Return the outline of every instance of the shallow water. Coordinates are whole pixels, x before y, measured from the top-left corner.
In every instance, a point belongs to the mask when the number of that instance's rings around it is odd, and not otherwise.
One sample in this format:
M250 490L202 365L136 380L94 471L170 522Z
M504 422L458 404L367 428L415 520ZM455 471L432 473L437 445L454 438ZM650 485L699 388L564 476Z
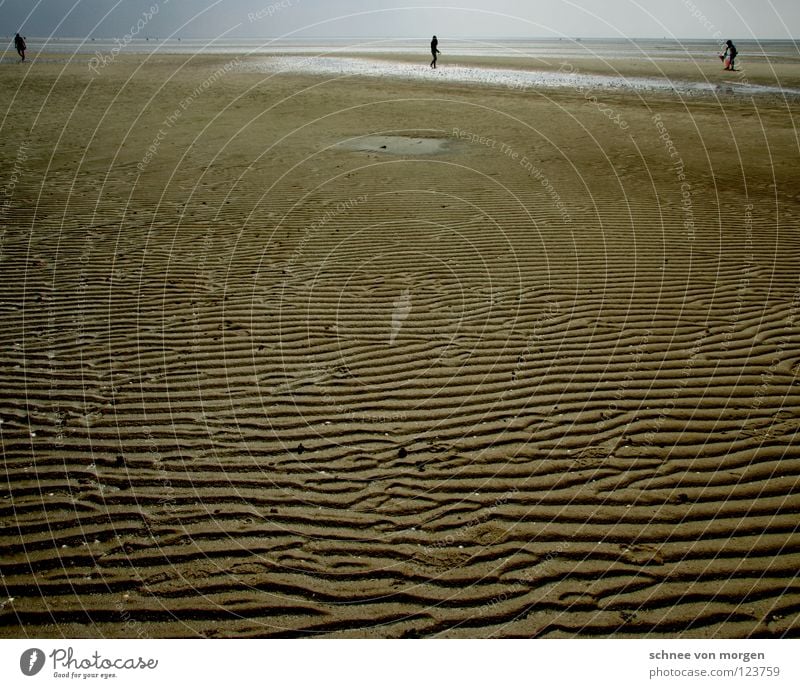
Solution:
M498 57L521 57L571 58L590 57L601 59L629 58L664 59L705 59L721 51L721 42L714 40L644 39L500 39L485 38L470 40L444 40L447 55ZM224 40L210 40L152 37L134 39L124 44L123 52L138 53L162 52L179 53L283 54L302 53L322 55L345 52L378 53L410 53L419 51L423 57L429 50L429 38L389 39L380 38ZM108 52L119 45L113 38L28 38L31 51L79 53ZM742 58L749 56L777 60L800 60L800 51L794 42L778 40L752 41L736 40Z
M319 56L296 56L288 56L255 58L238 66L244 71L303 73L339 76L362 76L386 78L399 78L468 83L490 86L499 86L523 91L545 88L571 88L586 92L594 90L657 91L668 91L686 95L709 93L729 94L746 96L759 95L783 95L800 96L800 89L795 89L746 84L730 84L720 85L709 82L673 80L668 78L599 75L569 72L472 67L452 65L433 70L428 65L366 58Z
M445 151L451 143L449 139L437 138L427 138L404 136L365 136L349 140L341 144L340 147L357 151L384 153L391 155L431 155Z
M800 89L744 84L716 84L699 81L678 81L661 78L632 77L484 68L460 66L457 60L478 57L508 57L567 61L571 59L591 58L600 62L618 59L640 59L648 62L669 60L706 61L720 53L722 47L717 40L654 39L509 39L497 38L445 40L447 64L435 72L427 67L429 46L427 38L389 39L382 38L302 39L183 39L175 36L167 38L153 36L125 41L109 38L28 38L29 50L37 61L65 60L60 55L91 55L109 58L116 54L233 54L261 59L257 62L250 60L241 69L269 72L275 71L430 79L498 86L518 89L561 88L643 91L670 91L685 95L699 94L762 95L800 97ZM795 42L786 40L737 40L740 58L782 63L800 62L800 50ZM371 57L380 54L411 55L419 53L419 65ZM16 62L16 56L10 45L0 56L0 62ZM363 58L344 57L362 53Z

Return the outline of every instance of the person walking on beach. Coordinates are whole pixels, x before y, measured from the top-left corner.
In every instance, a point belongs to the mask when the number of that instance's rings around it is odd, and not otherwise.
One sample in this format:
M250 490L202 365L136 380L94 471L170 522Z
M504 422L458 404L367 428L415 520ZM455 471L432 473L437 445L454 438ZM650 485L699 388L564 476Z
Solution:
M26 47L25 39L17 32L14 39L15 50L16 49L21 58L21 62L25 62L25 55Z
M726 57L729 57L729 62L725 64L724 70L735 71L735 59L738 52L731 39L726 41L726 48L724 53L722 57L724 63Z
M434 70L436 68L437 56L440 52L438 49L438 38L434 35L431 42L431 51L433 59L432 58L431 66Z

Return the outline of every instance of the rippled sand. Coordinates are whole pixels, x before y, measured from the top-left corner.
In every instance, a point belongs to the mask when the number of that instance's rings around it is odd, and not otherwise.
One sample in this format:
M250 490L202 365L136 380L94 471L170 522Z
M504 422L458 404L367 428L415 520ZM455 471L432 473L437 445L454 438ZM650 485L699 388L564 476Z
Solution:
M2 123L0 234L2 353L0 412L4 478L0 486L0 634L7 637L311 636L748 637L799 635L798 445L800 308L796 107L790 100L627 90L524 89L439 80L245 71L243 57L123 56L93 75L81 60L0 66L0 85L13 102ZM446 140L420 153L389 146L402 141ZM378 145L346 146L365 137L384 137Z

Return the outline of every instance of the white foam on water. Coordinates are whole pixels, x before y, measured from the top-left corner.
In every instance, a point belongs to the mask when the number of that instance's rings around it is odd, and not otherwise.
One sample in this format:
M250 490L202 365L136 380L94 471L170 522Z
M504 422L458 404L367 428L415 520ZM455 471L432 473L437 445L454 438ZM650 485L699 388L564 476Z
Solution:
M347 57L315 56L284 56L246 60L238 66L240 70L273 73L300 73L339 76L358 76L413 79L497 86L520 90L544 88L570 88L579 90L669 91L688 95L696 93L720 93L740 95L800 95L800 89L733 83L716 84L710 82L673 80L666 78L603 75L553 71L526 70L446 65L434 70L427 65L387 60Z

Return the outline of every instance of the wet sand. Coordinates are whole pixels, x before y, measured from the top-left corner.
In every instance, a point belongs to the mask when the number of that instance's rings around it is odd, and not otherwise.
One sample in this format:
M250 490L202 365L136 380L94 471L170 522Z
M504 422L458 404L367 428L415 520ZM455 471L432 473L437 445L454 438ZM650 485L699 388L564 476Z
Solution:
M582 77L606 77L606 83L622 85L638 81L665 80L679 85L683 83L702 84L709 91L750 86L794 90L800 89L800 57L771 57L747 55L738 60L736 70L724 71L712 51L701 58L697 56L682 58L654 57L644 53L635 58L618 58L599 54L595 57L557 55L549 56L536 55L492 56L469 54L453 54L441 59L439 74L444 80L455 70L478 68L485 70L509 70L526 73L556 75L559 84L569 76L576 80ZM381 62L407 67L414 67L424 74L428 74L427 64L415 54L347 51L341 50L328 53L312 52L279 56L252 56L245 62L255 69L260 64L282 59L285 66L305 60L354 60L372 63ZM541 85L548 85L545 79Z
M247 71L248 57L122 56L93 74L82 59L0 65L0 85L13 101L2 122L0 237L2 348L0 426L5 478L0 484L0 637L297 637L775 637L800 635L798 444L800 311L797 104L782 98L566 89L523 89L416 80ZM789 64L778 67L784 84L798 76Z

